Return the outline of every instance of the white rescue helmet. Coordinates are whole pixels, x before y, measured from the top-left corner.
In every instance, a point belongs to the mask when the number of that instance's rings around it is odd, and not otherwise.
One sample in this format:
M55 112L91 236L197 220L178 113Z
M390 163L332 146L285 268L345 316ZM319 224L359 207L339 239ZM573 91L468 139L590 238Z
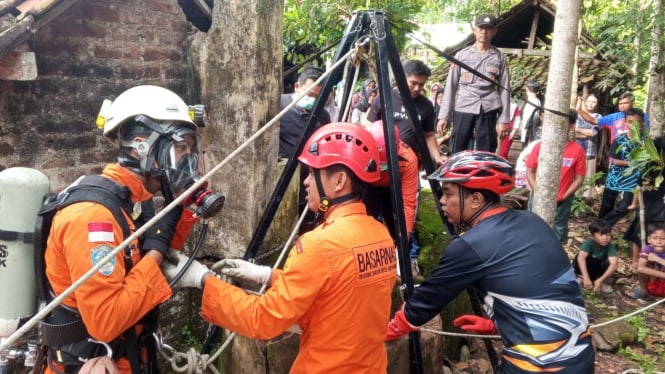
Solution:
M164 121L190 124L195 130L197 127L190 117L188 107L180 97L171 91L162 87L150 85L144 85L131 88L123 92L113 101L105 100L103 104L97 119L97 126L103 129L103 136L115 143L118 131L125 122L134 118L139 115L144 115L156 121Z
M97 126L102 129L104 137L120 148L118 159L119 164L141 175L155 177L160 179L163 194L168 201L191 185L200 174L199 163L201 159L198 126L190 116L189 108L181 98L170 90L158 86L144 85L131 88L123 92L113 101L105 100L96 121Z

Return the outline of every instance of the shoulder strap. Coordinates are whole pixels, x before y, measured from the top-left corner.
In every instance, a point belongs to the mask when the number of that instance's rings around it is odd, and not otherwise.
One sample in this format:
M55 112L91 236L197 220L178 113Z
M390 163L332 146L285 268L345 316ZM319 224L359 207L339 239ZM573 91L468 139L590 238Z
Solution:
M56 212L70 205L81 202L94 202L104 205L113 215L116 222L121 226L124 239L130 235L130 228L123 211L131 212L131 202L129 189L118 184L106 178L96 175L92 175L81 178L77 184L71 186L59 194L46 194L42 207L38 213L34 233L34 259L38 290L39 303L47 303L52 297L52 291L45 274L45 261L44 256L48 237L54 216ZM132 267L131 259L126 257L125 263L127 272Z
M104 205L112 214L116 222L120 225L123 232L123 239L130 236L130 227L124 212L131 216L133 205L130 197L131 193L129 189L109 179L96 175L92 175L81 178L76 184L69 187L59 195L49 194L45 196L43 205L39 212L35 228L34 254L38 288L38 295L41 303L47 303L52 297L52 291L45 274L45 261L44 257L47 240L55 213L67 206L81 202L94 202ZM140 373L139 340L134 330L134 325L123 333L124 337L125 351L130 362L132 373L136 374ZM127 272L132 268L132 261L131 256L125 256L125 267ZM84 326L82 332L86 332ZM79 340L75 338L71 340Z

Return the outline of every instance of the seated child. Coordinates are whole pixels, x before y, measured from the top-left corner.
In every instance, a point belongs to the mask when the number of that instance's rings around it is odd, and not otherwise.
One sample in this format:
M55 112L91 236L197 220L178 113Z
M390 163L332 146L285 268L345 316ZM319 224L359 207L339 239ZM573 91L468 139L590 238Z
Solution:
M632 290L632 294L626 292L630 296L639 299L645 298L649 294L653 296L661 297L665 296L665 223L655 223L649 224L647 231L647 238L648 244L643 247L639 257L637 270L638 274L639 288Z
M615 244L611 240L611 227L609 223L601 219L597 219L589 224L589 230L591 237L586 239L580 248L580 252L575 257L573 261L573 265L575 272L581 280L581 284L584 288L607 293L612 292L612 288L604 282L617 270L618 264Z

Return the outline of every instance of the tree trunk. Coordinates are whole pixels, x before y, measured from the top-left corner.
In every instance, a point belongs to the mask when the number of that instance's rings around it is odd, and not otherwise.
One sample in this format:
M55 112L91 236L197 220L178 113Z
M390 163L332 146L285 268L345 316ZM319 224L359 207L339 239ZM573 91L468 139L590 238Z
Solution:
M247 2L239 1L216 1L213 9L212 24L207 34L199 34L193 42L193 61L200 79L202 100L208 109L208 124L204 135L208 170L223 160L279 112L279 100L282 84L282 27L283 1L260 0ZM274 126L252 143L220 170L211 181L210 188L226 194L226 204L222 212L210 222L210 230L204 247L208 254L225 257L242 255L256 227L277 180L278 126Z
M652 4L654 21L652 25L652 36L651 55L649 63L649 70L648 89L646 110L648 111L650 119L650 135L654 137L662 135L664 131L665 111L664 105L665 95L665 67L661 61L664 47L662 23L665 15L662 6L662 0L653 0Z
M571 94L570 99L570 107L575 107L577 102L579 83L579 52L580 50L579 45L574 50L573 65L570 89ZM579 42L583 26L581 16L578 23L577 32L577 38L578 44ZM581 96L586 99L587 95L584 91Z
M570 106L570 97L575 50L577 45L577 34L581 4L581 0L563 0L558 3L554 27L554 33L549 74L544 107L564 113L568 113ZM556 198L563 155L563 150L568 140L568 117L555 114L545 110L541 149L538 162L533 210L547 222L551 225L554 220L556 205Z

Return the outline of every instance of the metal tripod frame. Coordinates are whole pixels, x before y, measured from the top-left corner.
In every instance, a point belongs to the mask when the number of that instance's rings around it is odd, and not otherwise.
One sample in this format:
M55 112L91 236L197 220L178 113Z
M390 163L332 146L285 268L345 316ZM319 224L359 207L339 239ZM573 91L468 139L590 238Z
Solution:
M381 10L354 11L347 26L334 59L335 62L348 53L355 43L370 32L376 45L376 62L378 73L378 86L384 88L378 93L381 105L390 179L390 199L392 207L395 238L397 244L403 293L406 302L414 290L413 277L410 268L410 250L403 205L394 122L389 69L391 69L404 107L416 135L416 150L428 176L436 170L427 146L419 117L409 91L405 76L387 19ZM330 73L317 97L300 138L296 145L293 156L287 162L243 257L247 261L253 262L264 239L298 165L297 155L301 153L307 140L313 132L319 115L325 106L326 99L336 83L343 79L342 65ZM423 374L422 355L420 345L420 333L416 331L409 334L410 357L412 373ZM456 229L445 217L439 201L442 195L441 185L436 180L429 180L430 186L435 198L437 209L449 235L456 235ZM358 68L349 63L341 101L346 102L351 94L354 71ZM219 327L212 326L201 353L209 353L219 334ZM470 293L474 312L480 315L480 305L477 294ZM496 357L489 340L485 338L491 363L496 367Z

